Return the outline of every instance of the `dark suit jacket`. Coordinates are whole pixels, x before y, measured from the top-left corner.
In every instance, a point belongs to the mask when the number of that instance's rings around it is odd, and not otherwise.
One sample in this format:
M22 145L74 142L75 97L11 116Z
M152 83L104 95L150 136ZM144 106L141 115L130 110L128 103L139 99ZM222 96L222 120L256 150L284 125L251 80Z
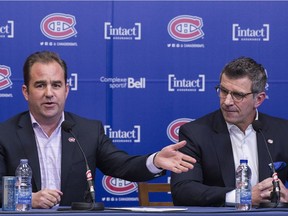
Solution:
M82 147L85 153L91 170L98 168L106 175L120 178L135 182L148 180L158 175L150 173L146 166L146 160L149 155L141 156L130 156L126 153L116 148L105 134L101 121L91 120L83 118L71 113L65 112L65 120L74 123L72 130ZM21 158L27 158L32 169L33 173L32 183L34 192L41 190L41 181L40 168L34 132L32 128L30 116L28 112L24 112L8 120L0 125L0 178L5 175L15 175L15 171L19 163ZM61 190L63 194L60 205L69 205L73 202L83 202L84 198L85 190L87 190L87 183L85 174L86 170L84 159L79 148L75 142L69 142L70 134L62 130L62 151L61 174ZM95 174L93 171L93 179L95 179Z
M231 142L226 123L220 110L219 110L186 124L181 127L179 133L179 140L187 140L187 144L181 151L196 158L197 162L194 168L186 173L176 174L172 173L171 182L173 201L175 205L188 205L211 206L221 206L225 205L225 196L227 192L234 190L235 186L235 169ZM287 141L288 133L288 121L259 113L259 119L263 126L262 130L265 137L274 141L273 144L267 144L271 153L274 162L281 161L288 162L288 145ZM271 161L267 152L264 140L261 134L257 132L257 140L259 167L259 182L271 176L271 171L268 165ZM284 184L287 179L287 167L283 170L278 172L279 176Z

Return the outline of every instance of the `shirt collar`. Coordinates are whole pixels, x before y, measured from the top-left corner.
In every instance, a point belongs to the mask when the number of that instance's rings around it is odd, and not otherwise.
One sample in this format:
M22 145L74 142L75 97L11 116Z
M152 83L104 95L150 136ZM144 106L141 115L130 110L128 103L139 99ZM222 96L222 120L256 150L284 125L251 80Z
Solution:
M33 128L37 125L38 127L42 127L41 126L36 120L31 112L29 112L30 115ZM57 127L56 128L56 129L60 127L62 123L65 119L64 117L64 113L63 111Z

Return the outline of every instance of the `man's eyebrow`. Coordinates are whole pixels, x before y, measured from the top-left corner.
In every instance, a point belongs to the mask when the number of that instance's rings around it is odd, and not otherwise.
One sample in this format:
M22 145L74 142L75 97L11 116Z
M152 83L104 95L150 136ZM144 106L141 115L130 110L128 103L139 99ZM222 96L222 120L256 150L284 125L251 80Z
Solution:
M38 84L46 83L46 81L44 80L38 80L33 83Z
M62 83L62 81L60 80L54 80L56 81L52 81L52 83Z
M232 91L227 89L221 85L220 86L221 88L228 92L230 92L234 94L244 95L248 93L246 93L238 91Z

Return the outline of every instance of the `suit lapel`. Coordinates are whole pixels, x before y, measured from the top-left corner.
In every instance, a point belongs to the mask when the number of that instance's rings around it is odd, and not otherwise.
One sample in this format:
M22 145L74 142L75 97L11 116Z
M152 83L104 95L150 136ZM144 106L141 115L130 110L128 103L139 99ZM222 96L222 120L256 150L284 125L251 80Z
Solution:
M225 186L229 186L234 187L235 185L235 167L234 163L232 147L230 137L227 128L226 123L221 113L222 112L218 112L218 115L216 115L213 128L214 128L215 132L214 134L213 132L213 139L216 146L216 148L215 148L219 162L220 167L222 175L222 176Z
M34 182L38 191L39 190L41 189L41 177L39 161L37 147L34 132L32 126L31 120L28 112L27 114L26 114L20 118L18 126L20 127L17 131L17 135L18 135L25 155L28 160L28 162L32 169Z
M77 144L74 137L69 133L63 130L61 131L62 141L62 153L61 172L61 190L64 191L65 186L65 182L66 182L69 175L73 159L73 155L74 151L77 146ZM69 121L74 123L74 122L69 116L65 115L65 120ZM76 137L77 137L77 132L73 131Z

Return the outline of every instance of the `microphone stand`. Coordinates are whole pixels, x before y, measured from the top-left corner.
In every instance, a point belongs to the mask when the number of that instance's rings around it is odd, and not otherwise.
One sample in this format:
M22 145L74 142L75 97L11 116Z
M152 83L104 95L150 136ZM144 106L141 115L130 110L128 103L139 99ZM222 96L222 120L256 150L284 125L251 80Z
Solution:
M71 207L72 210L82 210L93 211L104 210L104 204L99 202L96 202L95 199L95 192L93 184L93 180L91 171L88 165L88 163L86 163L86 176L88 184L89 190L87 190L91 193L89 193L92 200L92 202L72 202Z
M273 191L271 191L270 195L271 203L276 203L274 204L278 205L280 201L280 188L278 176L276 172L272 174L273 180L272 182L273 186Z
M272 171L274 171L272 175L273 181L272 179L273 189L270 194L270 198L271 202L264 203L260 203L258 207L259 208L288 208L288 203L282 202L280 202L281 195L280 194L280 185L277 172L275 170L274 164L270 163L269 165Z
M61 126L64 131L69 133L74 137L77 144L82 154L85 161L86 169L86 177L88 185L88 189L91 199L92 202L72 202L71 207L72 210L80 210L93 211L104 210L104 204L100 202L96 202L95 199L95 193L93 181L93 177L90 169L88 163L86 156L82 148L82 147L78 141L78 140L72 131L72 123L68 121L64 121Z
M271 202L264 203L260 203L258 207L259 208L288 208L288 203L280 202L280 186L277 172L274 172L272 176L273 178L272 182L273 186L273 189L270 194L270 198Z

